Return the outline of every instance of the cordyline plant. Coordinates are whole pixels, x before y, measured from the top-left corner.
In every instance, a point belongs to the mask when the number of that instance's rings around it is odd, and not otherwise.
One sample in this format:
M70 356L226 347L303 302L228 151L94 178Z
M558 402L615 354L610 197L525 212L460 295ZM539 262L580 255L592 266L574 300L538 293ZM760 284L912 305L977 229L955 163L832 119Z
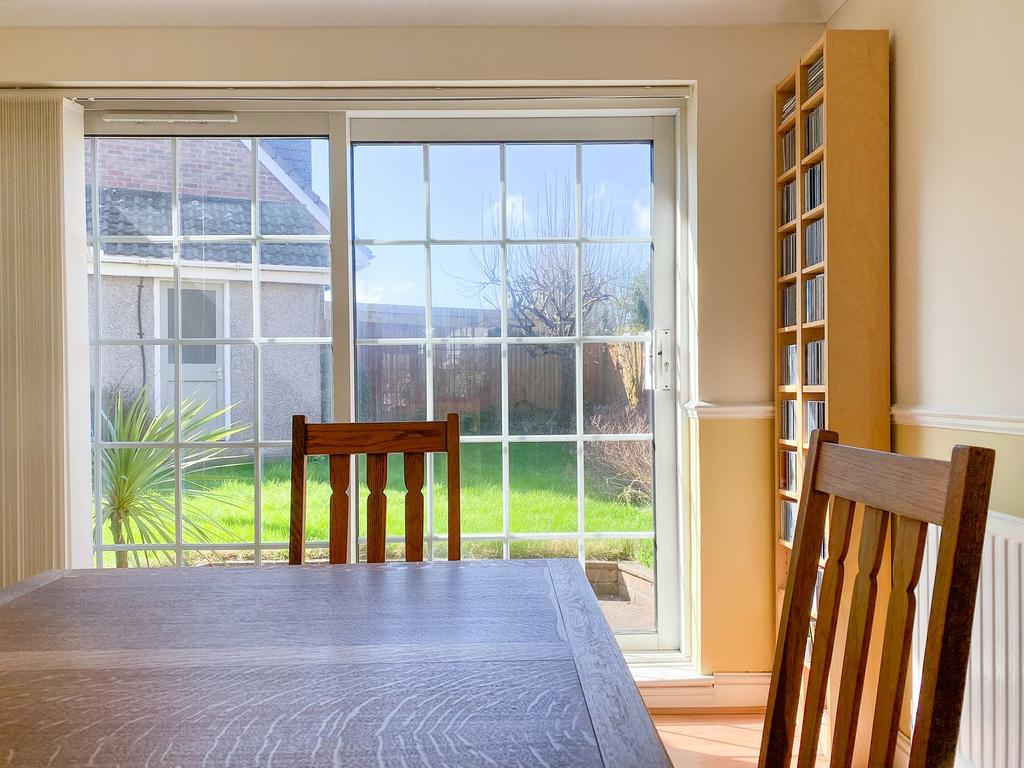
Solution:
M176 541L175 484L174 452L164 447L118 447L104 450L101 457L101 479L103 491L101 503L102 525L109 525L114 544L168 544ZM182 472L213 459L225 452L224 440L248 428L244 425L215 426L215 422L229 409L223 408L210 413L203 413L207 401L184 399L177 417L172 406L150 415L148 388L144 387L126 404L121 393L117 394L110 414L103 415L109 442L118 443L154 443L175 441L175 424L177 420L182 441L194 441L200 447L182 454L181 463ZM210 487L189 487L188 498L182 501L182 535L194 540L211 541L214 535L231 533L194 504L198 499L213 499L234 506L234 502L217 495ZM150 565L151 556L149 551L116 551L116 567L128 567L131 553L136 566ZM174 563L174 552L156 550L154 557ZM208 443L221 443L214 447L202 448Z

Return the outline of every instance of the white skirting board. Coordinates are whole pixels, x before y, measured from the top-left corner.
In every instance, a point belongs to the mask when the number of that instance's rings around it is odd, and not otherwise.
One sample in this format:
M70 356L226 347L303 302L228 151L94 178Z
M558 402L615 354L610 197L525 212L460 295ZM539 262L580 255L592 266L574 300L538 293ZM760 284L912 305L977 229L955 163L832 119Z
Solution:
M699 711L716 709L731 710L762 710L766 705L771 679L770 673L731 673L692 677L688 679L664 680L646 679L643 673L633 673L648 711L685 710Z
M1018 768L1024 765L1024 669L1021 662L1024 649L1024 622L1021 617L1024 598L1024 519L991 512L988 523L973 630L970 661L961 726L957 766L968 768ZM931 525L928 537L921 580L918 589L912 656L914 691L913 712L916 707L935 564L938 549L939 529ZM897 749L897 766L902 752L908 757L905 750Z

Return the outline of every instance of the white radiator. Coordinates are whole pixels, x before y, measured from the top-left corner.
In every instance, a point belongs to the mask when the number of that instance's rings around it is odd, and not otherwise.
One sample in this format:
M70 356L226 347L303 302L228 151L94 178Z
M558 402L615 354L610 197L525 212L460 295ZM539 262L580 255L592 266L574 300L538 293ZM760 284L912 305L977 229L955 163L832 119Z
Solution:
M1024 760L1024 669L1021 662L1024 649L1024 624L1022 614L1024 595L1024 519L991 512L988 523L973 631L970 663L961 725L958 766L978 768L1023 768ZM912 711L916 712L917 697L940 529L930 526L921 581L918 587L912 662L914 699Z

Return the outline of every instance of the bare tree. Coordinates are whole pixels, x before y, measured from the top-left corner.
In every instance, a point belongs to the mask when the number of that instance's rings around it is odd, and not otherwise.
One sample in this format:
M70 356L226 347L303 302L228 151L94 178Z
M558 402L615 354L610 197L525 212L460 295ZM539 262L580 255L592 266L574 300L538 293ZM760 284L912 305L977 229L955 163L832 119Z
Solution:
M611 241L584 243L577 276L577 244L563 241L576 238L576 219L579 215L581 230L590 238L610 240L626 235L625 223L617 220L612 201L587 189L577 212L574 179L555 176L546 179L542 194L509 209L506 218L506 234L511 241L531 241L508 246L506 281L509 335L534 338L574 336L580 322L586 335L615 335L645 331L649 326L649 265L639 269L628 245ZM498 311L504 266L499 249L485 248L472 250L478 279L452 276L462 284L461 292ZM554 420L562 424L571 422L574 414L575 369L573 347L553 345L531 353L560 356L560 397ZM621 377L628 406L636 407L642 386L643 360L622 350L611 356ZM501 235L500 207L493 204L484 207L490 212L490 237L496 239ZM577 290L580 294L581 317L577 315Z

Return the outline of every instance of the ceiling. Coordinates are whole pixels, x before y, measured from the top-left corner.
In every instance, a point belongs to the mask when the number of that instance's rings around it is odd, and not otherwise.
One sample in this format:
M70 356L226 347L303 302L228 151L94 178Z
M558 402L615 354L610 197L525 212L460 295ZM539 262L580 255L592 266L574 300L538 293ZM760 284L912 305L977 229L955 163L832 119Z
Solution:
M763 24L806 22L819 23L827 19L843 0L0 0L0 27L21 26L174 26L178 27L213 26L571 26L665 26Z

